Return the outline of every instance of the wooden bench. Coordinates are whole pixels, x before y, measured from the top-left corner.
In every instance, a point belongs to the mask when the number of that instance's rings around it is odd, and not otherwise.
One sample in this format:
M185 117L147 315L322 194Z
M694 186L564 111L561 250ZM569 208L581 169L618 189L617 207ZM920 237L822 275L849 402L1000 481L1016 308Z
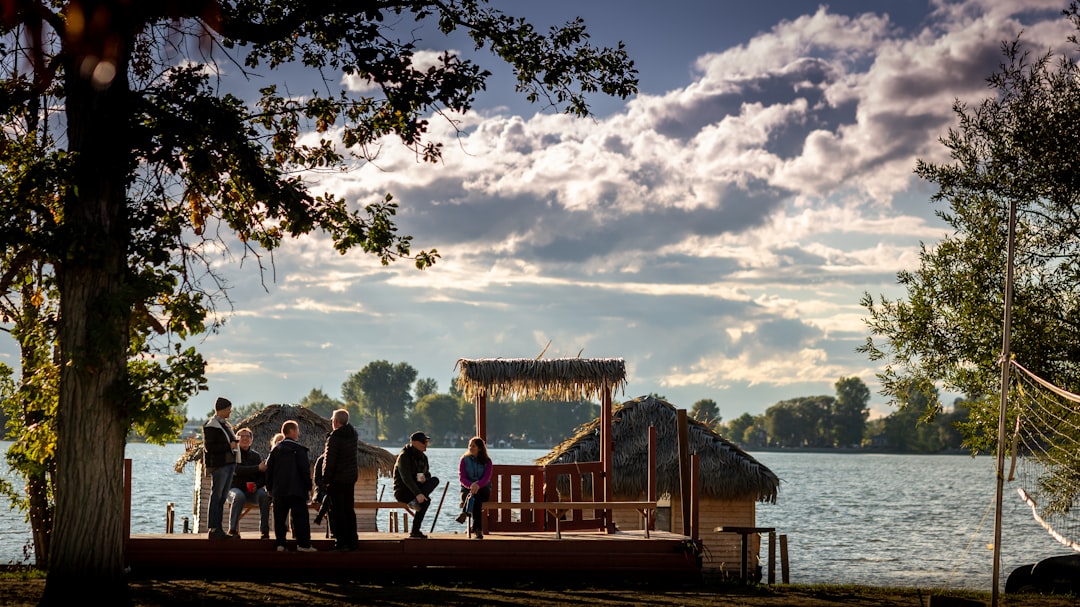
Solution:
M565 512L573 510L635 510L643 516L645 522L644 526L646 539L649 537L650 519L649 513L656 510L657 505L656 501L639 501L627 502L623 501L601 502L567 501L558 501L554 502L482 502L482 510L543 510L552 514L555 521L556 538L561 540L560 519Z

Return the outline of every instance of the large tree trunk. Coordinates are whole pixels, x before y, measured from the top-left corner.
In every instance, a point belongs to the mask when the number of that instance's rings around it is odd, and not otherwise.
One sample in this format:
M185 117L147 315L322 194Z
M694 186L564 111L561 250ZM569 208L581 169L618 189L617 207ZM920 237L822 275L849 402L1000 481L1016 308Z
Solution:
M125 200L131 153L130 136L131 106L127 70L131 41L128 4L90 1L83 3L85 29L64 44L70 61L65 65L66 111L69 150L73 153L74 186L65 196L63 222L69 238L67 251L57 268L60 303L59 337L62 360L60 380L55 521L45 590L40 605L70 604L73 592L105 605L130 604L124 570L124 515L123 458L128 427L126 362L128 354L131 299L126 254L130 237Z

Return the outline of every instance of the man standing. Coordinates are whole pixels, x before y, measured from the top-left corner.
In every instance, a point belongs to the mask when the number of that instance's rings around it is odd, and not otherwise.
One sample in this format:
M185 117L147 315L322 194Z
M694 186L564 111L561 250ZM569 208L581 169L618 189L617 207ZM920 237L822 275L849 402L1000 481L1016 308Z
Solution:
M286 551L286 538L290 516L294 537L298 543L297 552L314 552L318 551L311 544L310 522L308 516L307 502L310 495L312 486L310 461L308 457L308 448L298 442L299 436L299 426L295 420L287 420L282 425L281 431L285 438L272 449L267 461L267 488L272 498L274 518L274 528L277 551L282 552Z
M230 527L229 536L239 537L238 527L240 517L247 502L258 503L260 514L260 531L262 539L269 539L269 526L270 498L265 487L266 481L266 465L260 453L251 448L253 440L253 432L247 427L235 431L239 441L240 460L236 467L231 488L226 499L230 504Z
M218 397L215 403L215 415L203 426L204 442L204 466L211 479L211 491L208 510L208 537L212 540L225 539L229 537L222 527L225 496L231 486L236 464L239 459L239 441L227 419L231 414L232 403L224 397Z
M358 548L357 524L355 510L353 506L355 486L358 476L357 450L358 446L358 435L355 429L349 422L349 415L346 409L336 409L331 416L332 430L326 437L322 466L322 479L325 496L330 498L330 529L335 538L335 551L352 551Z
M410 444L404 446L398 455L395 463L393 485L395 499L400 502L408 502L409 507L415 511L409 538L426 538L421 529L422 522L430 503L430 495L438 485L439 479L430 475L428 459L425 453L431 438L419 430L410 436Z

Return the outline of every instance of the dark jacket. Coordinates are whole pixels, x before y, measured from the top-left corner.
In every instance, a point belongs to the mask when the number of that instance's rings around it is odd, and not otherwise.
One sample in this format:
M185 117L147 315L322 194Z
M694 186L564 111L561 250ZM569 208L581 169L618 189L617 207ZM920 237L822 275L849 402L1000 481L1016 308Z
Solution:
M402 448L397 457L394 469L393 486L395 500L402 502L409 502L422 492L416 478L417 473L423 472L426 477L430 477L428 459L425 453L417 449L410 443Z
M253 449L249 448L246 452L242 449L240 450L241 456L241 462L237 465L234 473L232 487L246 491L246 484L254 481L256 488L266 486L266 473L259 470L259 465L262 461L262 457L260 453Z
M358 478L358 465L357 461L358 435L354 427L347 423L328 434L325 444L322 474L322 480L324 484L349 485L355 484Z
M237 440L234 430L227 420L215 415L203 426L204 442L204 465L209 469L221 467L227 464L235 464L236 460L230 443Z
M312 476L310 462L308 455L308 448L290 438L286 438L277 445L270 453L267 462L266 478L267 482L266 487L273 497L306 497L310 496L312 485Z

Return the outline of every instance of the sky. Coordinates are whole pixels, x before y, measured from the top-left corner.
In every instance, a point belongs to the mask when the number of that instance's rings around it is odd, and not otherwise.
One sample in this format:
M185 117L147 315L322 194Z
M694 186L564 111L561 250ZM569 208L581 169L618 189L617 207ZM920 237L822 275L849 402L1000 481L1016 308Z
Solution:
M714 399L724 420L763 411L783 399L834 393L838 378L857 376L870 387L872 417L890 413L875 376L880 366L855 350L868 338L862 295L901 297L896 272L917 268L920 243L934 244L948 232L930 201L934 189L913 174L916 160L948 161L939 139L956 123L953 100L976 104L990 93L985 80L1002 62L1001 44L1019 34L1039 52L1063 47L1072 26L1060 16L1066 0L768 2L549 0L542 2L497 2L496 6L544 27L582 16L597 46L624 42L639 71L640 93L626 100L593 97L594 118L578 119L524 101L492 57L474 54L467 40L421 36L421 51L450 50L481 59L495 74L469 115L431 119L431 136L445 143L442 162L428 165L390 140L375 161L341 172L309 175L313 189L343 195L359 208L391 193L401 206L397 224L418 249L437 248L442 257L434 267L420 272L407 260L387 266L359 253L340 256L320 234L289 242L264 262L266 273L234 246L219 259L230 286L226 322L218 332L194 343L208 360L208 390L189 401L189 414L198 418L222 395L237 403L297 403L315 387L338 399L346 378L374 360L408 363L446 392L459 358L624 358L628 383L615 402L655 392L684 409L701 399ZM0 362L18 363L16 347L0 342ZM303 91L310 73L287 76L290 92Z

